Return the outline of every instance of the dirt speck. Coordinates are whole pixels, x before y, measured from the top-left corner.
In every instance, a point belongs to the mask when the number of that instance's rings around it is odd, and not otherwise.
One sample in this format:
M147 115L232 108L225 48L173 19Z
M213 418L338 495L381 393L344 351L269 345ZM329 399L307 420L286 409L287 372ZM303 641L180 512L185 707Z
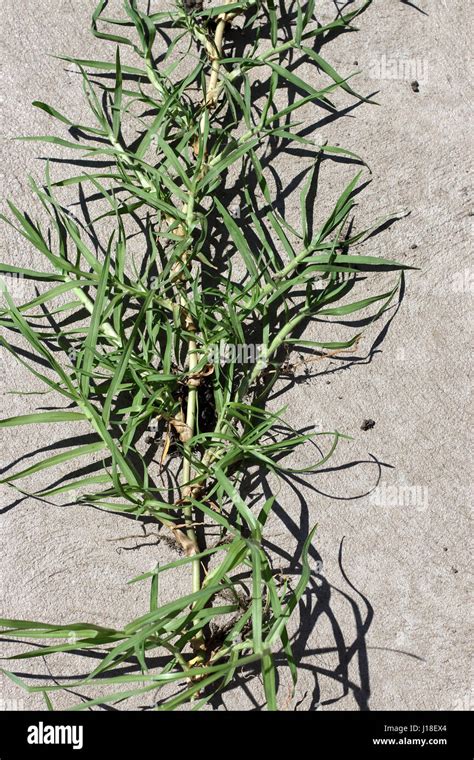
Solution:
M374 428L376 422L372 419L366 419L362 422L361 426L361 430L366 431L370 430L370 429Z

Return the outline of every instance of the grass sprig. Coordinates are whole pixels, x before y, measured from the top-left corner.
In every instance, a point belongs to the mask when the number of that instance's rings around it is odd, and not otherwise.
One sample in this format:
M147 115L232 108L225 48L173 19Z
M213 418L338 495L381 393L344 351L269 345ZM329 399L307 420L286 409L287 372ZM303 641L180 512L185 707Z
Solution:
M312 103L334 110L331 98L340 91L363 102L374 102L354 89L351 74L340 74L311 45L326 34L348 31L370 1L322 26L315 20L315 2L299 3L284 18L273 2L242 0L204 9L202 3L183 0L171 11L148 15L136 0L125 0L122 19L105 16L106 0L100 0L92 17L92 34L115 47L108 61L61 57L77 67L91 121L80 125L40 100L33 104L69 130L69 138L47 135L23 137L79 152L87 158L88 170L55 181L48 169L43 187L31 180L31 190L49 220L47 228L11 203L8 221L45 259L44 271L2 264L5 283L12 274L45 285L35 298L18 305L6 290L0 324L28 343L39 364L25 356L3 336L1 344L66 403L65 407L2 420L0 427L81 421L89 424L94 440L7 475L2 482L12 484L80 457L101 454L101 472L91 475L71 473L65 484L53 483L35 493L43 497L80 491L76 502L137 517L151 516L183 554L130 581L150 583L150 610L119 630L81 622L61 625L2 618L4 636L41 641L41 647L15 655L18 659L103 647L105 656L88 677L61 684L33 686L8 670L7 675L30 692L43 692L50 708L57 689L82 686L108 688L72 709L118 702L165 687L156 709L173 710L190 701L197 710L230 684L242 665L260 665L268 709L278 709L275 651L284 653L295 686L298 674L288 626L312 574L309 559L314 528L307 537L300 558L301 573L296 585L278 583L264 536L276 495L256 507L241 488L243 475L256 464L270 474L313 472L329 459L343 435L339 432L297 431L285 419L285 410L270 411L266 404L296 345L339 357L359 343L365 330L389 308L398 291L403 265L356 250L375 231L373 227L353 234L352 223L360 172L346 185L320 229L315 229L312 196L316 167L322 157L339 156L364 164L352 151L303 138L296 120L299 109ZM295 142L310 152L309 173L301 189L299 226L293 226L279 213L265 167L269 156ZM312 319L322 326L361 312L365 326L344 339L304 340L301 331ZM98 208L94 219L75 220L61 194L78 186ZM190 571L189 593L168 602L160 598L162 576ZM298 468L291 464L296 448L310 445L315 438L330 441L311 467ZM225 186L231 171L242 189L240 215L233 214ZM162 434L160 463L153 463L146 437L150 425ZM314 65L311 82L299 76L290 62L298 52ZM397 270L396 280L380 292L367 294L372 277ZM221 357L221 346L255 348L254 355ZM151 653L164 653L165 664L158 670L148 667ZM164 51L159 36L166 29L173 42ZM131 253L137 233L141 235L142 255ZM275 103L286 93L292 93L285 108ZM132 658L137 673L120 670ZM241 44L226 41L230 26Z

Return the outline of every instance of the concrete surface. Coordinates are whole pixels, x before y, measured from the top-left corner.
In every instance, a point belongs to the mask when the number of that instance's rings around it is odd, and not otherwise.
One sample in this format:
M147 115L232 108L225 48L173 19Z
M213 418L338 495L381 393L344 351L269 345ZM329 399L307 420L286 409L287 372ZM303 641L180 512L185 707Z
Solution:
M372 182L359 197L357 227L395 209L410 209L410 215L370 241L365 250L404 260L421 269L408 275L406 297L382 342L368 359L349 365L320 362L309 379L302 378L285 394L294 427L314 424L352 434L325 471L296 488L282 482L270 536L281 547L283 572L308 524L320 524L314 543L323 567L305 601L298 641L301 675L295 700L288 699L288 674L282 670L281 709L366 709L473 709L469 632L470 489L472 469L469 393L469 320L474 290L473 265L469 257L473 226L469 171L473 146L469 129L472 101L471 21L463 0L417 0L417 7L393 0L379 0L358 20L359 33L342 36L324 47L323 54L343 73L359 68L358 91L376 92L381 107L357 106L331 122L324 112L308 111L309 119L319 119L318 139L338 143L363 156L373 169ZM113 539L141 532L137 523L79 506L61 506L19 497L5 487L2 491L2 606L4 616L59 622L85 620L120 626L147 609L147 589L126 582L172 552L151 538ZM41 156L62 154L37 144L10 141L16 135L55 131L52 119L29 105L36 98L74 116L83 112L79 79L49 54L65 53L97 59L102 48L111 59L112 49L89 35L90 0L22 0L4 0L1 60L2 81L0 158L4 197L12 197L21 209L30 206L27 175L42 176ZM41 448L68 437L67 428L25 428L3 434L2 465L32 463ZM35 409L35 397L6 395L9 390L38 390L41 385L6 355L1 364L2 417ZM92 665L69 654L45 662L40 658L18 664L17 671L33 673L36 679L78 674ZM335 199L355 167L326 161L321 177L317 219ZM219 709L258 709L262 702L260 681L248 674L224 696ZM40 256L25 248L13 231L1 225L2 258L43 267ZM0 701L5 710L44 707L40 697L26 694L3 678L0 688ZM280 155L273 166L285 189L308 163L304 157ZM285 212L291 222L298 210L298 190L285 199ZM359 346L358 357L368 357L377 329ZM54 699L58 708L78 700L67 693ZM365 418L376 421L371 431L360 430ZM55 177L68 174L68 167L54 165ZM322 17L331 18L332 3L326 2ZM337 103L349 107L354 101L336 96ZM46 473L33 487L52 482ZM180 579L178 591L187 589L187 578ZM419 92L413 92L410 81L419 81ZM283 519L295 535L289 539Z

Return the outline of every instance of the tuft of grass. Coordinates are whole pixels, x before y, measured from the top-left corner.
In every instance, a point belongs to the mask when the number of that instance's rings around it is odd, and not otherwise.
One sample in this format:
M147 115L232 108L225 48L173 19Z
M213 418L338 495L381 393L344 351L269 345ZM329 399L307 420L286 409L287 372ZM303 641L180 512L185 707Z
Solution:
M297 432L285 417L285 409L271 411L266 406L276 381L291 367L290 355L296 346L339 358L358 345L369 326L388 310L396 297L405 266L358 250L378 225L354 233L352 223L361 170L344 187L323 224L316 229L314 217L316 178L321 159L342 157L365 166L353 152L306 138L297 119L300 108L312 104L334 111L333 95L340 91L363 102L374 102L354 89L352 75L338 73L312 46L329 34L348 31L370 1L322 26L315 20L315 1L297 2L284 18L273 0L241 0L203 9L202 3L178 2L174 10L147 15L137 0L125 0L123 18L106 17L106 0L100 0L92 17L92 34L114 46L110 61L60 57L77 68L90 112L90 123L78 124L42 100L32 104L69 129L69 138L45 135L22 137L75 151L87 159L87 169L55 181L48 166L43 186L31 180L31 191L49 219L48 229L10 202L10 217L1 217L45 257L44 272L3 264L4 283L13 275L44 284L36 297L18 306L5 286L0 324L29 343L29 359L3 336L0 343L65 403L64 407L1 420L0 427L81 421L89 424L94 440L7 475L3 481L15 488L22 479L93 454L101 456L101 473L77 477L35 492L43 497L80 491L77 503L138 517L150 516L181 551L177 558L129 581L150 584L149 610L119 630L81 622L67 625L0 619L5 637L37 640L42 646L14 656L18 659L103 648L105 657L87 677L68 683L33 686L12 672L4 671L16 683L44 695L50 709L55 690L84 686L102 687L104 692L73 707L81 710L165 688L155 709L171 711L190 701L197 710L233 681L237 669L249 664L260 665L268 710L278 709L275 652L283 653L296 686L298 671L287 626L310 579L309 555L316 528L307 535L300 558L301 572L296 584L278 583L264 536L277 494L255 507L242 488L242 479L255 464L268 474L313 472L333 454L341 432ZM300 189L300 225L292 226L279 212L266 166L270 158L293 143L304 148L309 169ZM342 339L304 340L301 331L313 319L322 329L360 312L364 327ZM162 578L184 570L190 573L189 592L169 602L159 598ZM61 198L77 186L90 205L96 204L96 216L80 222ZM294 451L315 442L323 449L319 460L305 468L294 468ZM396 280L381 292L369 292L373 277L396 270ZM235 213L225 180L232 174L240 191L240 213ZM293 62L299 52L313 67L310 80L300 77ZM222 346L254 348L252 356L234 353L223 362L217 348ZM146 438L151 425L163 437L158 463L153 458L157 437ZM165 664L158 669L149 666L149 656L161 652ZM133 675L120 668L132 658L138 666Z

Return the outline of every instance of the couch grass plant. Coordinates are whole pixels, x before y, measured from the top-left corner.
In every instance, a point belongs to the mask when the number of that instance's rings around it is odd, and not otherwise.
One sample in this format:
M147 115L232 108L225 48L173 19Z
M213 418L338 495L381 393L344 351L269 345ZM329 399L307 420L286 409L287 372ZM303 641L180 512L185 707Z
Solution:
M129 582L150 584L149 608L120 630L93 624L0 619L4 637L38 642L33 648L14 655L15 660L68 652L103 652L100 662L86 677L36 686L10 669L3 672L30 692L41 692L52 710L57 690L95 687L96 694L71 707L81 710L112 703L126 708L128 699L154 692L156 710L174 710L187 703L198 710L231 684L242 666L259 667L268 710L280 708L275 653L284 656L295 686L299 675L289 625L311 576L310 551L316 528L305 537L297 580L278 579L264 535L277 494L257 500L246 494L241 483L252 467L271 477L314 472L333 454L342 432L294 429L285 410L268 407L272 391L297 348L310 356L343 358L396 300L404 266L359 250L379 225L353 232L354 206L365 164L347 148L318 143L303 134L297 113L305 106L335 112L338 91L355 101L374 102L357 91L353 76L337 71L319 52L327 37L355 30L356 19L371 3L362 2L324 25L317 22L315 1L240 0L227 3L177 2L173 9L148 14L139 0L125 0L121 18L109 16L106 0L100 0L92 16L92 34L112 47L107 60L86 60L64 55L61 60L76 67L91 120L81 125L46 102L34 101L67 134L22 137L70 150L81 170L56 180L48 162L44 183L30 179L31 191L48 220L46 226L9 201L10 213L2 218L45 258L42 270L3 263L2 346L60 399L56 409L3 419L0 427L64 423L71 432L76 421L90 426L91 442L74 445L20 471L8 471L3 481L24 492L21 482L69 462L73 473L65 482L28 493L45 499L75 493L77 504L153 521L175 546L174 560L147 570ZM293 145L303 147L309 165L300 189L300 224L291 224L281 212L267 169L267 158ZM314 223L314 180L322 158L346 159L359 167L318 229ZM61 195L78 190L96 200L96 217L79 221ZM188 593L168 601L161 600L163 577L189 573ZM37 286L37 296L19 305L7 288L11 276L26 278ZM327 334L355 314L363 325L343 340ZM297 468L297 449L315 444L321 453L313 464ZM221 346L259 346L255 355L218 358ZM76 477L73 470L94 455L101 468ZM241 188L238 214L229 203L229 177ZM392 284L367 294L373 280L395 271ZM303 329L310 323L322 326L320 341L304 340ZM297 56L313 66L310 78L298 76ZM28 343L27 355L15 346L9 334ZM161 667L150 667L150 657L160 655ZM154 460L160 435L159 463Z

